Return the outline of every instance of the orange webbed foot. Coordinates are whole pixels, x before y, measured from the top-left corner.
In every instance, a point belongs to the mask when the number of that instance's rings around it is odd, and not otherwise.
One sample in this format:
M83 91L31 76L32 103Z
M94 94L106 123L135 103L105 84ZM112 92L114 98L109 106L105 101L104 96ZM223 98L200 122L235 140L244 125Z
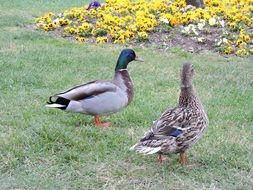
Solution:
M166 160L167 160L167 157L162 155L163 154L159 154L158 157L159 162L161 163Z
M186 168L192 168L198 165L199 164L193 164L195 163L191 164L187 164L186 161L186 159L185 152L181 152L179 156L179 161L181 165L182 166Z
M96 126L100 127L107 128L111 126L111 122L103 122L105 123L101 123L97 125L96 123Z
M111 122L106 122L102 123L100 117L99 116L95 116L94 121L95 119L95 125L99 127L108 128L110 125L111 127Z

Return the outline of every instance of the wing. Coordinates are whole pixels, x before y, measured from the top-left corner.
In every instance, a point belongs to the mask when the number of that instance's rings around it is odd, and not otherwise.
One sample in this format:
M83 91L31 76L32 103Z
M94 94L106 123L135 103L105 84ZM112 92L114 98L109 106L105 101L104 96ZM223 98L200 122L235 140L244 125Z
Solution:
M82 85L76 86L65 91L54 95L54 96L58 97L62 97L71 100L76 100L76 101L80 100L94 96L99 95L99 94L111 91L116 91L117 87L116 85L109 81L105 81L97 80L96 81L92 81L88 83Z
M169 137L177 137L182 134L184 130L188 129L191 122L189 119L191 118L191 113L186 109L181 107L177 107L175 108L166 110L161 116L153 125L150 131L145 134L141 141L150 140L160 140L165 139Z
M152 130L154 134L158 135L173 136L177 136L177 134L181 131L185 130L189 124L189 119L191 116L190 112L185 108L181 107L175 107L177 108L169 109L163 113L159 119L154 124L152 127Z
M196 125L196 119L193 115L191 111L185 108L181 107L177 107L175 108L166 110L157 121L153 124L152 128L148 131L140 141L132 147L130 149L135 150L140 153L147 154L153 154L163 150L165 148L167 153L168 152L172 152L176 151L177 147L177 145L175 142L176 138L180 138L183 135L184 131L195 125Z

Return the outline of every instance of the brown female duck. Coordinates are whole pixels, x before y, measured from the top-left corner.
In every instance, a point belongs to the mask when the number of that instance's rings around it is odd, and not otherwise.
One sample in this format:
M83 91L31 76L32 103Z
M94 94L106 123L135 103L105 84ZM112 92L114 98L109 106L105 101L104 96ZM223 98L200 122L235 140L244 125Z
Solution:
M153 125L152 127L137 144L136 144L130 149L136 150L137 152L145 154L145 155L157 153L159 154L158 158L161 162L166 158L162 155L168 154L175 153L180 153L180 158L179 160L181 165L186 166L185 154L186 150L190 148L202 135L208 126L208 118L205 112L201 102L197 95L193 85L192 80L194 73L193 67L191 63L187 63L183 65L181 73L181 90L179 100L179 104L174 108L166 110L160 117Z

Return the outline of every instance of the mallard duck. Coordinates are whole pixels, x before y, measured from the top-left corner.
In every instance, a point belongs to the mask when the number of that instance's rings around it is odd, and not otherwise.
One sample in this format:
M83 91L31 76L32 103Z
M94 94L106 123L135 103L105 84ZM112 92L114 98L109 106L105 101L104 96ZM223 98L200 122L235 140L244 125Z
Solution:
M103 123L101 121L100 116L109 115L113 113L117 112L121 110L128 105L129 105L133 98L134 93L133 90L133 84L129 75L127 68L128 64L132 61L143 61L142 59L137 57L135 53L132 49L123 49L119 57L115 68L115 72L114 76L112 80L96 80L77 86L71 88L63 92L50 96L47 107L57 108L65 111L81 113L94 116L95 124L102 127L107 127L111 125L111 122L107 122Z
M193 65L191 63L187 63L183 65L181 73L181 87L179 101L178 105L174 108L169 108L161 115L159 119L154 122L151 128L138 143L134 145L131 149L143 154L147 155L151 154L158 153L158 158L160 162L161 162L167 158L163 155L174 153L180 153L179 161L181 165L186 166L191 166L186 164L185 154L186 150L190 148L202 135L208 126L208 118L205 112L201 102L197 95L193 85L192 80L194 73Z

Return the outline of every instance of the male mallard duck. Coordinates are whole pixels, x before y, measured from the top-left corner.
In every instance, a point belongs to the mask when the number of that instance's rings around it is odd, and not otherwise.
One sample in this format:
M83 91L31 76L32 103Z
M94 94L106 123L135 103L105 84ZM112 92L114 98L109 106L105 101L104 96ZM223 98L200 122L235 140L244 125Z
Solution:
M72 112L76 112L94 116L95 118L95 123L97 126L106 127L110 126L112 124L110 122L102 123L99 116L108 115L117 112L121 110L128 105L129 105L133 98L133 84L129 75L127 69L128 64L132 61L142 61L142 59L138 58L135 53L132 49L124 49L121 53L118 59L115 70L114 78L111 80L97 80L86 83L69 89L63 92L50 96L48 104L45 106L56 108L67 111Z
M194 72L192 64L188 63L183 65L181 73L181 89L178 106L174 108L166 110L160 117L157 121L155 121L152 127L137 144L134 145L131 149L146 155L150 154L159 153L158 159L162 162L165 158L162 156L166 154L176 153L180 153L180 158L179 160L181 165L186 166L185 151L193 145L202 135L208 126L208 118L205 112L201 102L197 95L193 85L192 80Z

